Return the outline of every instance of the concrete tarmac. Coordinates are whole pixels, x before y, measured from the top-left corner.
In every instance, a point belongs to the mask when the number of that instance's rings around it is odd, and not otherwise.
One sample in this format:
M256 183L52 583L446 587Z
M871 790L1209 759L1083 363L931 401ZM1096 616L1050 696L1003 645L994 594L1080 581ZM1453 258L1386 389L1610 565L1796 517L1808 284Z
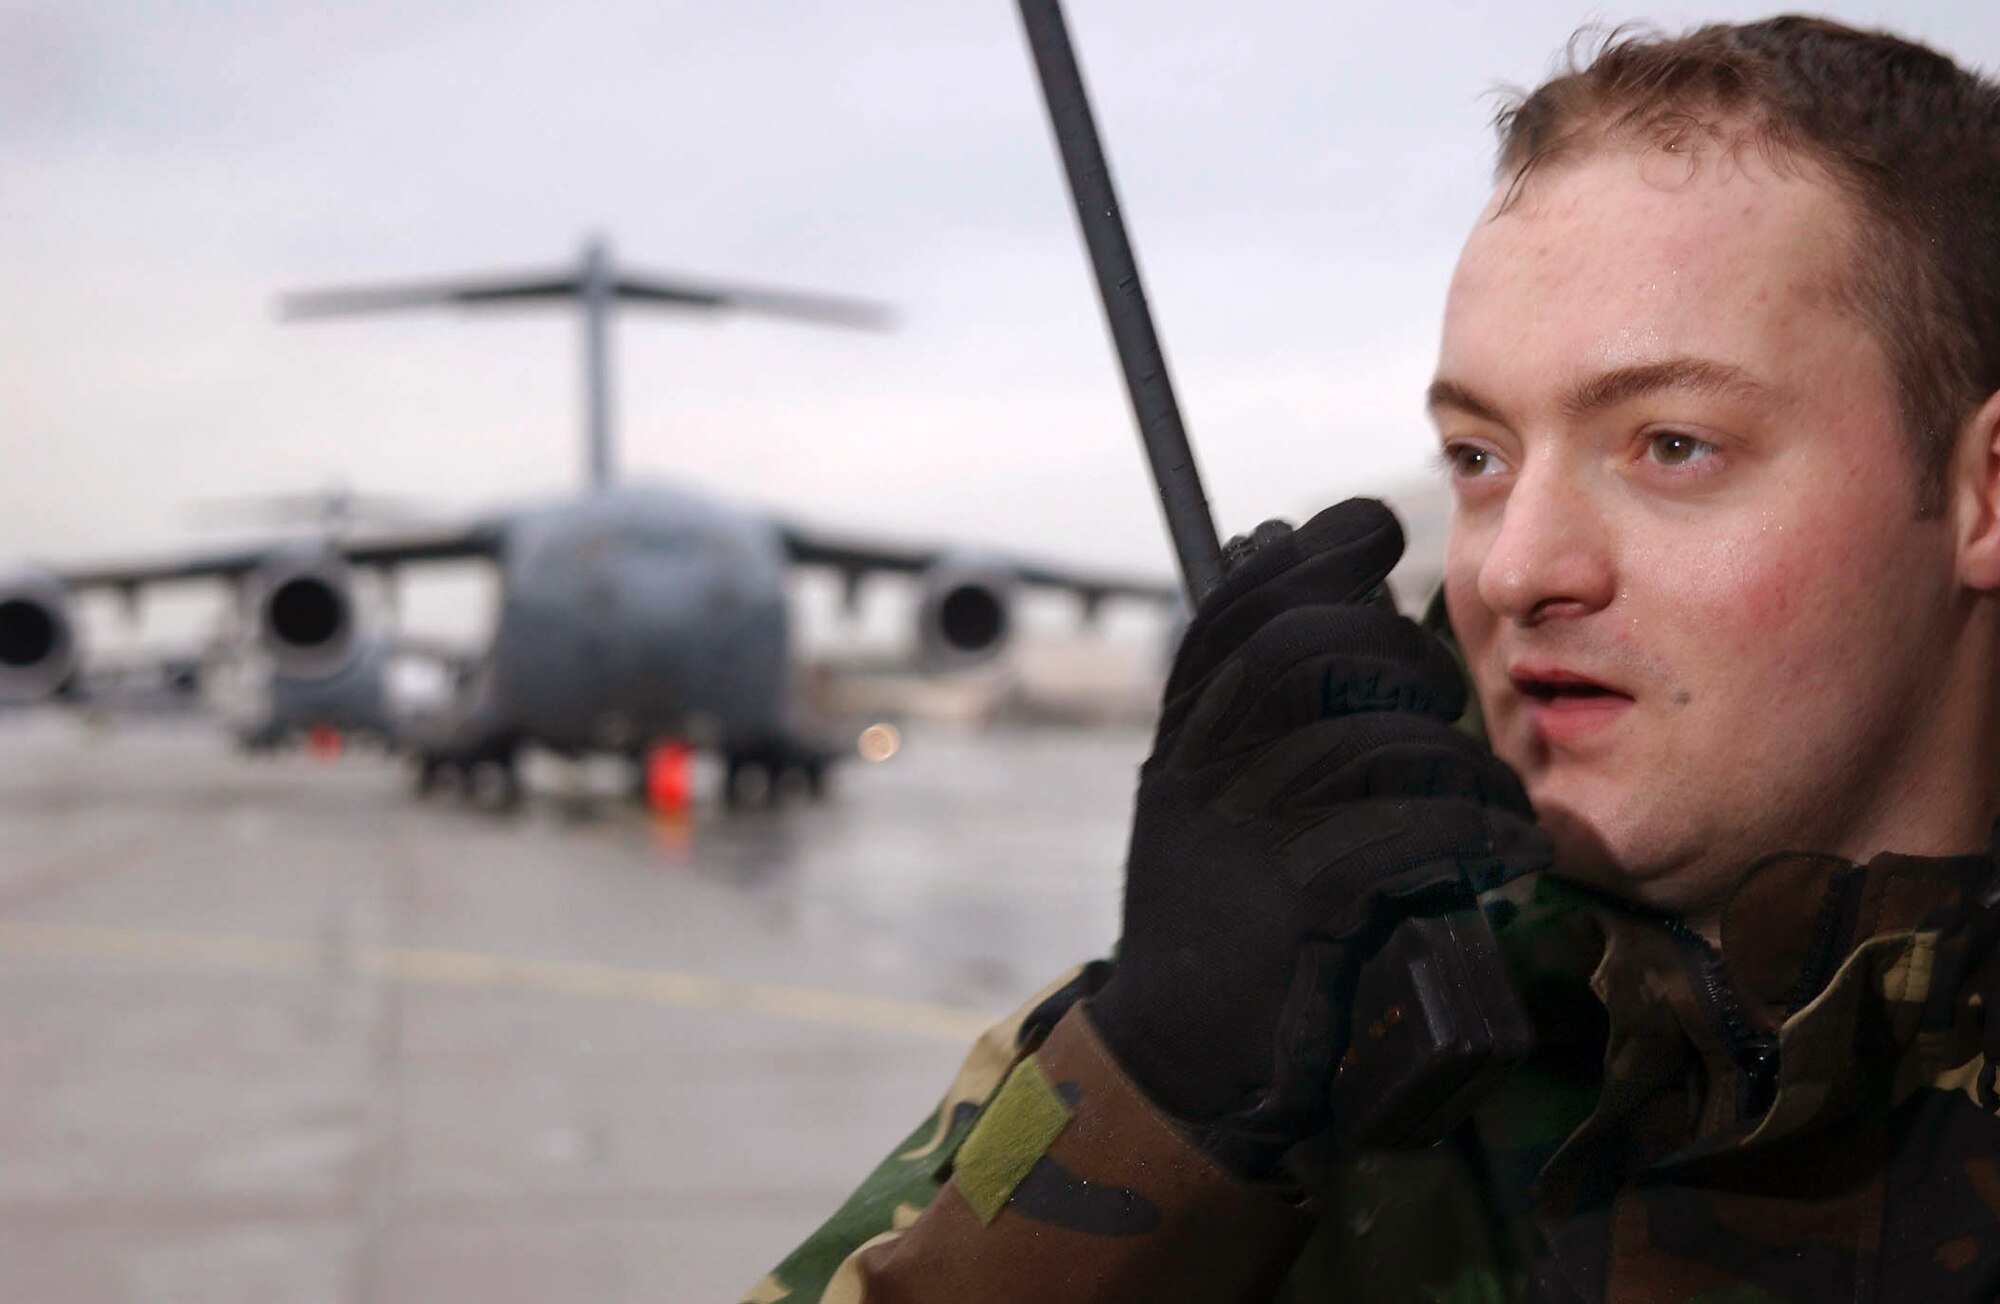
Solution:
M0 736L0 1299L48 1302L550 1302L732 1301L814 1227L931 1106L975 1030L1068 965L1104 952L1116 934L1119 873L1133 772L1147 745L1139 732L917 733L890 762L840 771L829 803L737 815L699 799L688 820L663 823L624 801L604 778L572 792L546 767L525 809L508 815L411 795L403 768L377 757L249 759L196 725L144 724L96 734L61 720L5 719Z

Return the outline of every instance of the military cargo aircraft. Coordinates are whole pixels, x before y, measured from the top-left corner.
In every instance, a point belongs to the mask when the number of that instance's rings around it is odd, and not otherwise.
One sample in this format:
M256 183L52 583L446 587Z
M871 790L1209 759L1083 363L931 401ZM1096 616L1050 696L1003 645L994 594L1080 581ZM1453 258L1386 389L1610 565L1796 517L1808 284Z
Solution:
M787 573L816 567L839 575L851 605L864 578L881 572L906 576L919 587L916 642L934 666L967 666L997 655L1008 639L1016 592L1030 586L1074 593L1087 621L1109 599L1176 604L1174 584L1055 566L964 548L918 546L827 533L681 486L615 482L607 355L612 305L620 300L684 308L741 311L843 325L880 326L887 316L879 307L825 296L619 273L602 243L590 243L577 270L291 295L283 304L291 317L449 304L470 306L554 299L580 304L584 319L588 488L541 504L497 512L458 526L233 548L142 564L28 568L0 584L0 700L54 697L83 665L71 599L85 590L112 590L132 598L149 586L207 581L232 584L274 683L306 695L316 683L348 693L381 646L356 605L354 572L368 568L392 576L407 567L477 560L498 569L502 599L490 644L468 667L450 708L404 728L402 743L416 754L420 786L448 775L514 797L517 752L528 743L568 756L610 752L640 761L652 744L672 740L715 751L724 761L724 797L739 798L748 782L775 793L794 775L816 791L832 754L811 732L794 699Z

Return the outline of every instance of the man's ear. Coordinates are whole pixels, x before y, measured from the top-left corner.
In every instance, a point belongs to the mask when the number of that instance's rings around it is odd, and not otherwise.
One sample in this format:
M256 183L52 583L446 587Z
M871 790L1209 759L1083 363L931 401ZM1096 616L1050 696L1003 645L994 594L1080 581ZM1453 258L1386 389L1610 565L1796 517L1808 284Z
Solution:
M1985 592L2000 591L2000 393L1995 393L1977 410L1963 430L1956 450L1947 510L1952 514L1957 547L1959 579L1969 588Z

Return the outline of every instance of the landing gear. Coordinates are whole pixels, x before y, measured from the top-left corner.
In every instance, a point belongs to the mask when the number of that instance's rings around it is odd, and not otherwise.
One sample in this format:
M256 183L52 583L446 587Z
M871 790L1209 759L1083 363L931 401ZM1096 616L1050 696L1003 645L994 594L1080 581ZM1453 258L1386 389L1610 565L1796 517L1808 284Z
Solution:
M489 758L474 763L470 770L470 782L466 789L466 796L476 804L493 810L510 811L518 808L522 802L523 792L513 754Z
M433 751L421 752L417 755L412 788L419 798L427 797L442 789L454 790L465 802L490 809L505 811L516 809L522 802L524 791L519 778L514 748L494 748L474 756L462 756Z
M829 756L808 744L788 739L776 739L728 748L724 755L723 802L733 810L754 806L774 807L800 792L815 801L827 795Z
M733 752L726 755L722 796L725 806L735 810L754 805L775 805L776 789L769 769L765 763L745 753Z
M444 783L454 779L462 780L462 772L437 755L427 752L419 755L414 768L413 785L414 794L420 798L430 797Z

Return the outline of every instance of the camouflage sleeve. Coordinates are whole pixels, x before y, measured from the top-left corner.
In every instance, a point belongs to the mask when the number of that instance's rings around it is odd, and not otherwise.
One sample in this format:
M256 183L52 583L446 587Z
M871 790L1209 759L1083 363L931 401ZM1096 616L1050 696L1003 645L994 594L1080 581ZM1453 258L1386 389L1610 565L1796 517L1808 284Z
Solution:
M824 1298L859 1304L947 1301L963 1304L1032 1298L1044 1304L1121 1299L1211 1302L1270 1299L1314 1223L1302 1207L1238 1180L1215 1166L1151 1105L1111 1059L1080 1005L1059 1020L1038 1049L1015 1063L967 1133L935 1198L901 1231L861 1246L844 1266Z
M742 1304L827 1304L860 1299L850 1258L860 1249L896 1237L931 1203L949 1174L951 1163L982 1109L1038 1033L1023 1031L1059 1015L1090 989L1102 966L1093 964L1069 970L979 1036L935 1109L862 1183L830 1218L743 1297Z

